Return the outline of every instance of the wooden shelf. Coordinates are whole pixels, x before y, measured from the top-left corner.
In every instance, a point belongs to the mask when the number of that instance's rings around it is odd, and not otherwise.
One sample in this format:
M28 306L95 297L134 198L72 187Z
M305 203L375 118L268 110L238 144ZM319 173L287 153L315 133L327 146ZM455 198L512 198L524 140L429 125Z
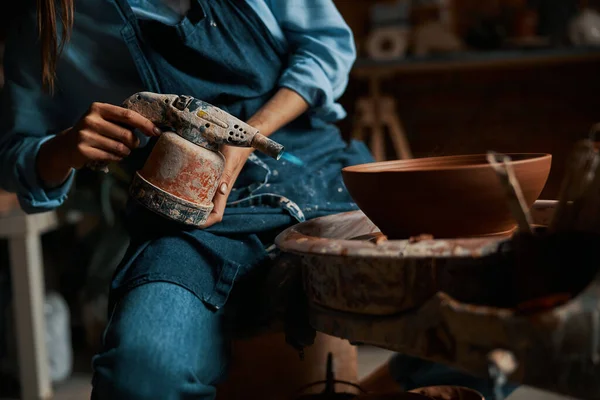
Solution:
M380 61L363 58L356 61L352 73L356 78L369 78L386 76L397 74L473 69L493 69L531 67L531 66L542 67L551 65L600 60L600 48L593 48L584 47L580 48L548 49L514 50L483 52L470 52L421 57L410 57L387 61Z

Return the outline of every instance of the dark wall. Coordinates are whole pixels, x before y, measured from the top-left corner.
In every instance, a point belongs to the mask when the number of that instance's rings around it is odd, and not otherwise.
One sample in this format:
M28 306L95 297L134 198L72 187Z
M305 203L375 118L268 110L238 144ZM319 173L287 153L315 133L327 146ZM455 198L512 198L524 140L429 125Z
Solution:
M0 41L4 40L6 32L6 27L9 21L12 21L19 13L23 12L24 6L31 2L29 0L5 0L0 2Z

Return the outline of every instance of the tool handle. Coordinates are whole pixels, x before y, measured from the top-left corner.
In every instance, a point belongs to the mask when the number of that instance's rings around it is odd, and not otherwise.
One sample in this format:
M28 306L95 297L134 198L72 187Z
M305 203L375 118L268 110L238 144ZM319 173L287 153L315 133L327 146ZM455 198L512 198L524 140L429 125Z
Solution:
M259 133L256 133L250 145L257 150L277 160L279 160L284 150L284 146L274 141Z
M509 207L513 217L516 221L521 232L530 234L533 233L532 227L533 223L530 213L524 198L523 192L512 167L510 157L490 151L487 155L487 160L497 175L506 193Z

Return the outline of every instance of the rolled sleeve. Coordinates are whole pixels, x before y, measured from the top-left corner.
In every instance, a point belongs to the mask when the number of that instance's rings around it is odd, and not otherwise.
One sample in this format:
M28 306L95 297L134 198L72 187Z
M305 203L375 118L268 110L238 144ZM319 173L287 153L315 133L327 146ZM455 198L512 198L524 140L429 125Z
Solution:
M279 81L279 85L295 91L304 98L314 111L328 120L336 120L345 117L344 109L336 102L344 92L348 83L349 73L356 58L356 50L352 32L335 6L332 0L271 0L270 6L283 32L291 52L289 65L283 72Z
M74 172L69 177L60 187L49 189L44 188L37 174L37 155L42 144L63 128L61 105L58 99L43 92L39 75L41 70L39 58L34 15L29 14L10 27L6 45L4 72L5 72L5 84L0 94L0 189L17 194L22 209L28 213L44 212L58 207L63 204L72 185Z
M52 138L52 136L48 136L44 138L24 138L21 149L16 156L15 165L15 171L18 181L17 194L21 208L27 213L33 213L47 211L54 209L62 205L66 199L72 186L75 174L73 169L66 181L58 187L50 189L45 189L41 184L35 167L38 152L43 143Z

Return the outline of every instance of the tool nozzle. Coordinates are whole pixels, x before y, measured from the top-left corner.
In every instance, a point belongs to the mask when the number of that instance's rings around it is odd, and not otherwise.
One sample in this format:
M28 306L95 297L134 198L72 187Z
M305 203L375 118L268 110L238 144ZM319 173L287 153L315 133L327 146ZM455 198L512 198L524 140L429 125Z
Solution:
M279 160L284 150L284 146L274 141L259 133L257 133L252 141L251 146L257 150L277 160Z

